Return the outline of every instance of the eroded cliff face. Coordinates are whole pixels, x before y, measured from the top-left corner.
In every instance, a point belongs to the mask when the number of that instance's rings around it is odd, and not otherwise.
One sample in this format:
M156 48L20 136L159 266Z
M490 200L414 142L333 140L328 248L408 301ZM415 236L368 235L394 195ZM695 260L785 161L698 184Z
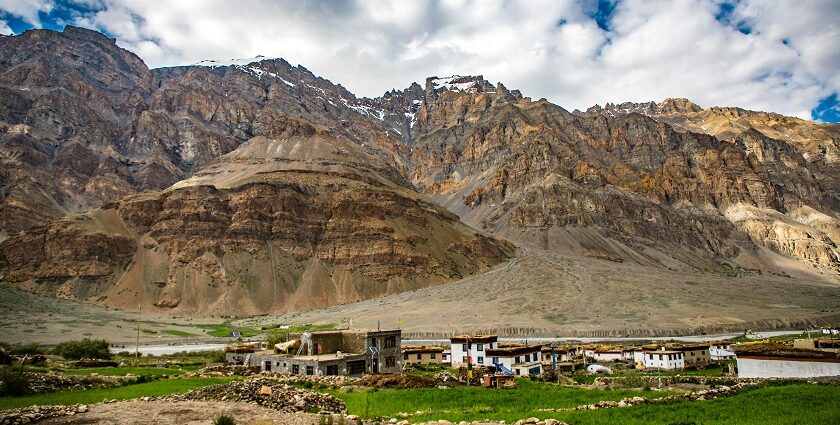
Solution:
M755 123L730 138L688 130L674 117L692 117L712 114L685 100L669 99L662 103L610 105L572 114L543 100L535 102L516 96L499 97L495 92L506 92L502 86L493 93L451 90L426 99L418 114L413 145L413 179L419 187L462 217L467 223L521 243L620 261L629 260L647 264L716 268L721 260L734 260L748 267L778 272L791 271L776 254L807 264L805 275L837 280L840 263L836 183L838 175L831 151L837 142L833 127L793 120L782 121L810 127L811 141L792 142L767 136L785 131L776 125L774 132L762 132L769 124ZM785 134L807 132L800 127Z
M484 236L459 222L457 216L433 204L398 180L391 167L356 145L304 123L294 124L297 134L278 139L258 137L168 191L130 196L85 214L66 218L4 241L0 256L2 279L30 290L128 307L146 303L161 309L193 314L260 314L334 305L430 286L484 271L506 259L515 251L512 245Z
M141 60L98 32L68 26L63 32L36 30L0 39L0 184L4 195L0 211L0 234L12 234L70 213L88 210L139 191L164 189L256 136L268 136L284 131L285 117L297 118L319 126L330 128L335 134L355 142L399 171L404 169L408 119L402 111L397 115L382 102L358 98L347 90L283 60L259 57L227 64L208 62L190 66L149 70Z
M0 279L28 290L131 307L138 303L186 313L253 314L331 305L438 284L483 271L513 255L514 246L472 229L519 244L607 261L636 263L657 268L728 271L729 264L810 279L840 280L840 172L837 157L839 127L737 108L703 108L684 99L600 106L571 113L545 100L534 101L480 76L434 77L374 99L358 98L344 88L280 59L258 58L149 70L138 58L99 33L70 27L62 33L37 30L0 40L0 184L3 190L0 221Z

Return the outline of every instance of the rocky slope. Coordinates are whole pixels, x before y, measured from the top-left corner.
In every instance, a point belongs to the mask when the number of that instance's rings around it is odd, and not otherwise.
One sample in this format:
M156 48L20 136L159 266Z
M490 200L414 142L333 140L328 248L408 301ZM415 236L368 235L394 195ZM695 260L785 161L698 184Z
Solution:
M302 121L288 119L271 133L256 137L193 176L164 191L130 196L98 209L35 228L5 241L0 256L3 280L20 284L25 289L77 299L92 299L123 307L145 304L184 313L219 314L259 314L303 309L361 300L442 283L488 269L513 254L513 246L484 236L460 223L455 215L425 200L388 164L327 130Z
M140 59L97 32L69 27L63 32L38 30L0 39L0 182L2 189L0 263L1 279L28 290L125 306L143 303L174 311L216 313L263 313L329 305L434 285L486 270L513 254L513 246L480 234L460 222L518 244L601 261L631 263L660 270L701 270L723 276L738 267L814 280L840 281L840 171L838 167L839 126L735 108L702 108L682 98L658 103L609 105L571 112L542 99L536 101L478 76L432 77L374 99L358 98L343 87L281 59L258 57L149 70Z
M730 128L744 128L727 137L718 132L700 132L686 124L731 108L706 111L684 100L667 100L660 104L628 104L591 108L585 113L571 113L544 100L532 101L507 91L501 83L494 91L454 89L425 98L418 113L413 144L413 180L423 190L460 215L464 222L528 245L612 260L664 266L720 269L722 260L731 260L742 266L806 277L837 280L840 264L836 148L839 139L835 127L762 113L743 113L744 119ZM767 116L775 116L776 124L766 122Z
M407 150L404 138L406 116L386 124L383 111L369 99L358 99L342 87L316 76L302 66L293 66L281 59L257 58L224 62L207 61L193 66L149 70L141 60L98 32L68 26L63 32L33 29L18 36L0 38L0 170L2 194L0 233L12 234L68 213L84 211L139 191L163 189L254 137L271 132L275 122L289 116L330 128L337 134L355 141L400 170Z

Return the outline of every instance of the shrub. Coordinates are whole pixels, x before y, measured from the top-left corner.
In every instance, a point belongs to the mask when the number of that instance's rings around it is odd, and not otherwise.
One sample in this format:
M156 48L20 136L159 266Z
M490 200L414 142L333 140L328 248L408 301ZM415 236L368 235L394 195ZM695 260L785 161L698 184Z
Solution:
M236 423L235 419L233 417L223 414L218 415L213 421L213 425L235 425Z
M8 353L14 355L18 356L27 355L41 355L46 354L46 350L40 345L36 343L12 344L0 343L0 347L4 348Z
M109 343L103 339L93 340L86 338L78 341L66 341L59 344L53 349L53 353L70 360L78 360L83 358L102 359L110 359L111 355L109 348Z
M30 392L30 378L21 367L14 366L9 366L0 368L0 395L5 396L21 396Z

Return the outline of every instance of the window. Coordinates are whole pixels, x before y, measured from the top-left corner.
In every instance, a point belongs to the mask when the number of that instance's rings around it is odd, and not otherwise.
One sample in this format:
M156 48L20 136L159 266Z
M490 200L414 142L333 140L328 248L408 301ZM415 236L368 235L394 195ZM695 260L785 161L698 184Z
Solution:
M477 359L477 363L480 364L484 364L484 357L482 356L478 356Z
M388 367L396 367L395 356L387 356L385 360L385 366Z
M299 365L295 364L293 364L292 367L292 374L299 374Z
M371 338L370 345L370 346L375 348L378 347L377 343L377 339L375 338Z
M417 360L421 360L422 358L422 354L420 353L419 352L416 356Z
M409 355L407 353L403 355L404 360L408 360Z
M312 366L306 366L306 375L313 375L314 373L314 367Z
M396 336L389 336L385 338L384 344L385 348L392 348L396 346Z
M467 363L468 361L468 357L466 356L464 356L462 361L463 363Z
M497 357L492 357L492 363L495 364L499 363L499 358Z
M468 350L467 345L465 342L463 345L462 343L462 350L466 352Z
M663 360L663 355L660 354L659 356L659 360Z
M484 344L482 343L478 343L477 346L477 351L483 351L484 349Z
M436 353L431 353L430 357L432 360L436 359Z

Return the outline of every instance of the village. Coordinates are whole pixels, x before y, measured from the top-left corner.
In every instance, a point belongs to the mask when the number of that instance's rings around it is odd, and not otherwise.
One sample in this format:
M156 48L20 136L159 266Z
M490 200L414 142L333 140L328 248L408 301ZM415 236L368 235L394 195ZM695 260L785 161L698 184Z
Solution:
M772 399L776 410L797 411L812 419L839 417L833 396L840 387L840 340L837 329L823 329L770 337L747 331L740 337L699 342L663 341L612 341L586 342L571 340L518 339L479 334L454 335L446 340L416 341L404 339L401 329L326 329L318 325L277 326L283 332L244 337L234 330L224 351L184 352L165 355L114 352L105 340L68 341L48 350L44 347L7 344L0 348L0 363L5 364L4 391L20 391L0 398L0 424L21 424L81 415L86 418L107 418L117 414L129 422L164 417L173 407L201 418L221 418L234 411L238 423L255 424L268 417L275 423L368 425L379 424L485 424L542 425L622 423L702 423L718 417L733 421L707 423L760 423L774 414L764 408L763 399Z
M259 368L261 372L297 375L326 376L400 373L417 366L437 365L460 370L469 379L476 376L485 387L502 386L514 377L529 377L584 371L588 373L610 375L614 369L644 371L688 371L722 366L723 374L740 378L784 378L801 379L840 376L840 339L836 339L837 331L828 329L817 332L813 338L803 338L785 342L758 339L741 342L723 340L698 343L641 343L637 345L627 345L604 343L575 344L570 342L545 344L524 340L520 342L502 341L495 335L458 335L450 337L449 344L433 345L413 345L401 339L401 330L377 330L363 331L346 329L309 332L288 335L288 340L268 348L264 342L243 343L226 347L226 360L230 363Z

